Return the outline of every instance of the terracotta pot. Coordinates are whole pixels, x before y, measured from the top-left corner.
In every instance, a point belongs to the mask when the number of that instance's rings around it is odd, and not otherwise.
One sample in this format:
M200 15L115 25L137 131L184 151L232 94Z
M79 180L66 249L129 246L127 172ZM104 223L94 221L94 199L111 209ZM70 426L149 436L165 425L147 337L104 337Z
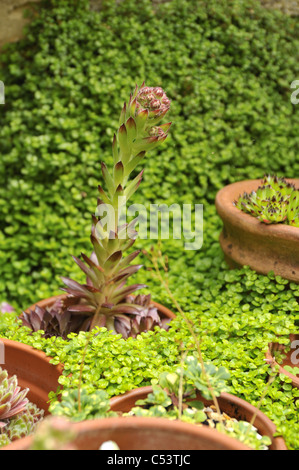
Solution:
M227 393L222 393L218 400L219 406L222 412L224 412L231 417L240 420L250 422L253 416L256 414L254 425L258 430L261 435L266 435L270 437L272 441L271 450L287 450L283 437L273 437L276 432L276 427L270 419L254 406L237 397ZM126 412L130 411L135 404L137 400L144 399L152 392L152 386L143 387L130 391L123 395L111 398L111 410L115 411ZM197 400L201 400L207 406L212 405L214 401L209 401L198 395ZM204 433L210 430L207 426L201 426L202 432ZM223 435L216 431L221 441L223 440ZM239 441L232 439L235 443L236 447L240 445ZM190 425L196 427L196 425ZM242 444L244 451L244 445Z
M4 364L0 364L2 368L7 370L9 376L16 375L21 388L30 388L27 396L30 401L45 411L45 415L49 414L48 411L49 404L47 403L49 399L48 394L52 391L56 391L58 387L58 379L62 372L61 366L55 366L49 363L50 359L44 353L22 343L2 338L0 338L0 343L4 344Z
M57 299L66 297L66 295L62 295L58 296L54 296L37 302L26 309L27 314L30 310L34 310L35 306L37 305L43 308L50 307L54 304ZM171 310L164 306L154 301L152 302L158 310L159 313L162 319L166 318L171 319L177 318L176 317L176 316Z
M292 379L292 383L293 387L299 388L299 375L295 375L287 371L284 367L286 366L295 367L295 366L299 367L299 364L295 364L293 358L292 360L292 356L294 352L298 361L299 355L299 334L294 335L290 335L290 342L292 347L292 341L297 341L293 348L291 348L289 352L285 353L285 357L279 365L279 371L282 374L287 376ZM278 363L275 360L274 353L278 350L284 352L285 346L281 344L277 343L270 343L269 348L266 354L266 360L273 362L278 367ZM296 349L298 352L297 354L295 353Z
M249 193L259 187L262 180L247 180L228 185L220 190L217 194L215 202L217 211L223 222L223 229L220 236L220 244L225 255L225 259L230 267L235 268L246 265L259 273L264 274L274 271L275 275L279 275L284 278L299 283L299 228L290 226L283 224L266 224L260 221L256 218L243 212L234 206L233 203L239 196L245 192ZM299 179L286 179L290 182L299 188Z
M127 417L118 417L114 418L100 419L71 424L71 428L77 433L77 437L71 443L79 450L98 450L103 442L111 440L117 443L120 450L251 450L234 439L224 435L213 429L209 428L196 426L191 424L159 418ZM14 442L0 450L29 450L32 441L32 437L27 437Z

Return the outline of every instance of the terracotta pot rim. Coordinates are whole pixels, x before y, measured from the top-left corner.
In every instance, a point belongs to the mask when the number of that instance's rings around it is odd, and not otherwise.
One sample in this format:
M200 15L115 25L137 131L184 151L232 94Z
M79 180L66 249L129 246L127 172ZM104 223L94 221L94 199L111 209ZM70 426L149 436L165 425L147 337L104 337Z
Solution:
M5 338L0 336L0 343L3 343L5 347L5 345L14 347L17 350L21 352L25 351L29 353L37 358L41 359L49 364L50 364L50 360L54 358L47 356L47 355L44 351L36 349L34 347L21 342ZM62 369L61 365L53 365L53 367L57 367L56 368L61 370L62 373ZM5 364L3 364L4 369L5 368Z
M137 431L141 428L145 429L150 432L155 433L158 429L164 433L171 429L171 433L182 434L186 437L187 436L206 439L218 446L220 445L229 450L252 450L247 446L235 439L207 426L200 426L180 421L173 421L165 418L155 417L121 417L101 418L79 422L71 423L71 427L78 436L74 438L73 442L80 438L80 434L83 436L88 433L96 432L97 429L111 431L121 428L123 433ZM32 442L32 436L28 436L13 442L0 450L24 450L28 449Z
M250 192L258 187L261 183L261 179L256 179L254 180L242 180L228 185L219 190L216 196L215 203L217 211L221 218L224 213L227 221L237 220L242 227L248 232L258 234L265 237L281 238L282 236L286 239L291 240L299 240L299 228L283 224L266 224L260 221L255 217L242 211L232 204L244 191ZM295 182L299 185L299 179L287 179L285 180L294 184Z
M46 353L22 342L0 337L0 343L4 345L4 363L0 366L8 372L9 377L16 375L18 380L18 384L21 389L28 389L28 393L27 398L39 408L44 410L46 415L48 415L49 401L48 395L59 387L59 378L63 372L63 366L60 364L51 364L51 358Z

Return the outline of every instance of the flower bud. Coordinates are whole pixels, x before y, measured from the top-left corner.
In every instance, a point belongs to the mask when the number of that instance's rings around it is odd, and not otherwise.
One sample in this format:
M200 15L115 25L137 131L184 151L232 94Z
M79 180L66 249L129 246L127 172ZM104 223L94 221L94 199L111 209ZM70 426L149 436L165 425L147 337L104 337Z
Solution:
M136 97L137 103L137 108L141 109L140 107L149 111L149 118L154 118L163 115L167 112L170 107L170 103L171 103L163 89L160 87L150 87L142 86L138 92Z

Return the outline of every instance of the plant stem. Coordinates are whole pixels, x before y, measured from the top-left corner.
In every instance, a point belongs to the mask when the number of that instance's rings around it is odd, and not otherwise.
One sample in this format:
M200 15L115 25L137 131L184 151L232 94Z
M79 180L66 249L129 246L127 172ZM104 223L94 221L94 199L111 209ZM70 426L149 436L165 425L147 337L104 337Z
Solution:
M82 382L83 370L85 359L87 353L87 349L91 339L91 334L88 334L87 336L87 340L85 345L82 357L82 361L81 361L79 378L78 391L78 411L80 414L82 410L81 403L81 394Z
M208 377L206 372L201 350L200 344L194 330L192 322L190 321L188 317L182 309L176 299L173 295L170 289L168 284L165 280L160 271L158 262L156 258L153 253L151 257L149 254L149 256L153 264L157 275L160 281L164 286L170 298L181 315L185 321L192 336L195 343L199 358L200 363L202 368L202 372L205 379L207 383L209 391L210 391L214 405L219 416L221 416L221 412L218 401ZM167 273L167 267L163 260L162 256L161 251L158 251L159 257L165 273ZM144 253L148 255L147 251ZM221 425L222 427L222 423L220 420Z
M184 371L183 368L185 359L187 352L184 353L186 354L182 353L181 358L181 365L180 376L178 394L178 408L179 418L180 420L182 416L183 400L183 375Z

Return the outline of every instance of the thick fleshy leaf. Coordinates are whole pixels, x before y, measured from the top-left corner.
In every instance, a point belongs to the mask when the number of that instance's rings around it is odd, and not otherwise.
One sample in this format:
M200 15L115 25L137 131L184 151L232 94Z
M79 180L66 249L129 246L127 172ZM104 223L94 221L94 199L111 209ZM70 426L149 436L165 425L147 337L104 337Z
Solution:
M112 151L113 155L114 163L118 163L116 162L119 161L118 147L117 142L117 138L115 133L114 135L112 145Z
M135 115L137 103L136 96L135 98L130 100L129 105L129 112L132 117L136 116Z
M117 304L127 296L136 291L145 288L149 287L148 286L144 284L136 284L129 286L125 286L117 290L113 296L113 301Z
M144 266L142 265L132 265L134 266L129 266L118 272L110 281L112 283L116 286L122 281L129 278L132 275L136 273L140 269Z
M103 280L103 275L99 270L88 268L81 260L74 256L73 257L73 258L76 263L80 268L86 275L87 276L87 280L89 279L92 283L94 285L102 282ZM88 280L87 284L89 284L90 285Z
M92 234L91 235L91 240L98 263L97 262L98 266L102 266L104 263L106 259L106 251L100 242L97 238L97 237Z
M119 122L119 124L121 127L124 123L126 119L127 107L126 102L125 102L123 107L121 111Z
M86 287L71 279L65 277L61 277L62 280L67 287L74 291L84 294L88 293L86 289Z
M134 118L131 116L126 122L127 136L129 144L130 142L131 144L136 137L137 135L137 127Z
M124 193L128 202L129 199L135 192L138 188L142 180L142 175L143 177L144 170L142 170L128 185L125 190Z
M91 258L87 256L83 253L81 253L81 255L84 260L95 272L98 271L100 280L101 279L103 279L104 271L103 267L102 267L91 259ZM97 259L96 260L97 262Z
M123 258L119 264L119 269L123 269L128 266L129 266L132 261L140 254L141 250L136 250L124 258Z
M104 190L99 184L98 186L98 190L100 194L100 197L103 202L103 203L107 204L111 204L111 200L110 199Z
M103 268L105 271L106 275L110 275L114 273L118 267L118 265L120 261L122 258L122 251L120 250L112 254L106 261L103 267Z
M128 338L131 332L131 322L129 318L124 315L117 315L114 319L113 324L113 328L116 333L120 334L126 339Z
M26 407L28 403L28 399L24 399L23 401L19 403L15 406L9 410L5 413L0 413L1 419L8 419L22 412Z
M122 162L123 161L118 161L114 167L114 184L116 188L120 185L124 184L123 183L124 173L124 166Z
M172 122L168 122L170 123L159 124L161 125L159 126L166 134L170 128L172 124Z
M130 160L130 162L128 162L125 168L125 177L128 177L131 173L143 159L146 154L146 152L144 151L142 151L139 153Z
M128 141L127 129L126 128L125 124L122 124L119 129L118 132L118 136L119 150L120 148L119 154L120 160L125 164L129 159L131 151L131 145Z
M95 311L95 307L87 305L81 304L76 304L78 305L73 305L69 307L68 306L68 311L71 312L88 313L92 313Z
M101 164L102 173L108 189L108 191L111 197L113 196L115 187L114 184L114 182L106 165L103 161Z
M127 314L138 315L142 309L144 307L140 306L131 304L121 303L119 304L113 308L113 312L116 314Z
M137 128L137 130L138 134L142 132L147 122L149 114L148 110L144 109L140 111L139 111L136 116L135 121Z

